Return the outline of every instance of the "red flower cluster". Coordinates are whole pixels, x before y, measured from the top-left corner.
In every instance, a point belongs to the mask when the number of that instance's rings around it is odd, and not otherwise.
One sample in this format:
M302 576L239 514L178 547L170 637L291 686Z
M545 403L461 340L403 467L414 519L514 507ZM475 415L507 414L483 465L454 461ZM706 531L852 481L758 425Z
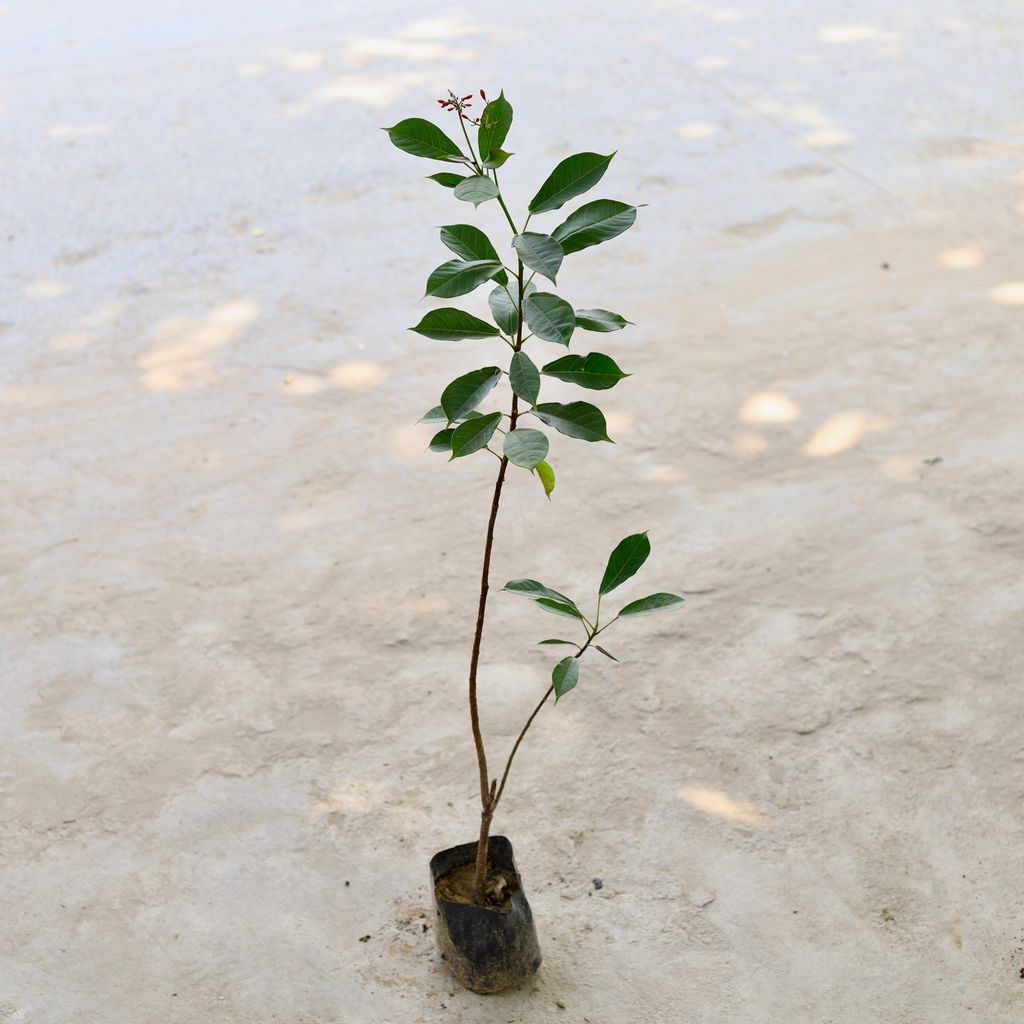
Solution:
M465 120L475 125L480 125L480 119L472 117L465 113L466 109L472 107L473 93L458 98L450 89L447 98L440 98L436 101L443 109L457 112ZM485 92L482 88L479 93L480 97L486 102Z

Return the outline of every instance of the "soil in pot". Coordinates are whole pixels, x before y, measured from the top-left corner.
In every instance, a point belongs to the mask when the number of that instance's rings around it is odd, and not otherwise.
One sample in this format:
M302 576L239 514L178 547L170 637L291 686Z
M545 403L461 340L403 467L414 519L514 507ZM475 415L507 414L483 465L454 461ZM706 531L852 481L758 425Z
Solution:
M473 889L476 842L469 843L438 853L431 861L431 873L434 892L436 937L442 956L457 979L466 987L478 993L495 993L517 985L534 973L540 965L541 955L532 916L514 860L510 842L504 836L492 836L489 845L489 865L486 906L475 903Z

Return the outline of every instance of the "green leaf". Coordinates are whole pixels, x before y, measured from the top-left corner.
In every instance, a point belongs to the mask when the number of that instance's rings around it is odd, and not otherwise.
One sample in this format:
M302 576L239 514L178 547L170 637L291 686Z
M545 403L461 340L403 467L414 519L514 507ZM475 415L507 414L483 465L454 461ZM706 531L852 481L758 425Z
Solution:
M452 436L455 432L455 428L446 428L434 435L429 444L429 451L434 452L450 452L452 447Z
M590 189L600 180L614 155L603 156L595 153L583 152L569 157L559 163L529 204L529 210L532 215L558 209L566 202Z
M452 459L467 456L485 447L493 436L502 415L499 411L489 414L471 418L454 429L451 441Z
M498 188L489 177L482 175L473 175L458 184L454 190L454 194L457 199L473 203L474 207L498 196L499 192Z
M546 436L540 431L527 428L518 428L508 432L504 437L503 451L506 457L514 464L523 468L532 470L542 461L548 452L549 444Z
M573 605L563 603L546 598L538 598L535 603L546 610L556 614L577 619L582 621L583 617L581 612Z
M525 232L515 236L512 243L522 261L527 267L554 282L563 258L562 245L549 235L533 232Z
M609 200L598 200L583 205L551 232L552 237L559 241L566 255L582 250L613 238L627 230L635 222L637 211L635 207L621 202Z
M555 475L553 469L547 461L542 461L536 466L536 471L541 481L549 501L552 493L555 488Z
M575 607L575 603L571 599L560 593L549 588L535 580L529 579L508 580L503 589L511 593L529 597L534 600L544 598Z
M586 402L566 403L543 403L535 407L531 412L543 422L567 436L592 442L597 441L612 441L607 434L606 420L600 410Z
M570 656L559 662L554 668L552 674L552 684L554 689L556 702L577 685L579 674L579 662L576 657Z
M454 297L469 293L485 281L495 276L502 268L502 263L490 260L481 260L465 261L456 259L447 262L436 268L429 276L426 287L426 295L444 298Z
M450 139L434 124L421 118L408 118L385 130L389 135L391 142L398 148L414 156L445 161L458 161L467 159L455 143Z
M551 639L546 639L538 642L538 645L570 645L578 648L580 646L572 641L561 639L553 638Z
M443 226L440 230L440 238L443 244L458 256L467 261L484 260L501 261L495 248L483 231L473 225L458 224ZM508 275L503 268L498 274L493 275L493 279L500 284L508 284Z
M428 180L432 180L447 188L453 188L466 178L465 176L449 172L437 172L439 173L427 176Z
M604 595L612 591L636 573L650 554L651 546L645 530L644 532L628 536L619 543L610 555L605 572L600 585L599 594Z
M482 160L482 166L486 169L493 169L500 168L514 154L500 149L494 149L487 159Z
M569 303L552 293L538 292L531 293L525 300L523 312L530 330L538 337L546 341L568 346L575 326L575 315Z
M623 372L610 357L601 353L590 353L585 356L570 354L545 365L542 370L545 375L592 390L608 390L620 380L631 375Z
M611 660L615 661L616 663L620 663L618 658L613 655L604 648L599 645L595 645L595 649Z
M455 308L447 307L430 311L421 320L419 324L409 330L434 340L453 341L498 336L499 332L494 326L464 311Z
M447 417L439 404L429 410L421 418L419 422L424 423L443 421L447 422Z
M618 613L619 617L637 616L649 614L662 610L667 610L680 607L685 603L685 599L676 595L665 593L657 593L628 604Z
M500 328L510 337L515 337L518 329L518 311L516 305L502 287L496 287L490 294L488 300L493 318ZM525 294L530 295L536 291L536 286L531 282L525 286ZM518 287L517 283L512 284L512 294L516 295Z
M487 103L481 114L478 135L478 144L480 159L486 162L499 151L507 136L513 120L513 108L505 98L502 90L498 98Z
M583 309L575 311L576 325L581 328L588 331L606 333L623 329L626 325L632 323L619 315L602 309Z
M447 416L449 424L463 418L479 404L501 379L501 370L495 366L473 371L454 380L444 390L441 397L441 406Z
M509 372L511 386L514 393L525 402L532 406L536 403L540 388L540 375L536 366L527 354L522 351L517 351L512 356Z

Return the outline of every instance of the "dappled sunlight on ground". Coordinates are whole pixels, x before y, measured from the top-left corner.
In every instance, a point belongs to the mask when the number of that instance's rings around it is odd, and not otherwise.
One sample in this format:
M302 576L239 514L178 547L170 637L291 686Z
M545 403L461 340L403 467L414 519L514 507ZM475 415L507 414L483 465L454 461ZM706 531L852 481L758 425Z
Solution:
M767 449L768 443L767 439L760 435L752 433L741 433L734 438L733 445L734 450L739 454L744 455L754 455L762 453Z
M312 823L332 814L369 814L379 810L387 798L389 789L383 784L373 780L364 780L356 782L341 782L332 787L328 794L310 808L308 817Z
M633 428L635 424L635 417L631 414L625 411L612 409L613 410L605 410L605 417L609 435L614 438L616 435L630 432Z
M966 246L964 247L947 249L940 253L939 258L941 265L947 268L960 270L967 269L972 269L981 265L985 260L984 254L977 246Z
M368 389L382 382L388 375L386 369L377 362L363 360L339 364L328 372L328 377L330 381L342 387L352 389Z
M255 319L259 312L260 306L254 299L244 298L220 305L202 318L176 317L160 322L154 330L158 344L139 359L143 385L148 389L158 391L175 391L202 386L217 378L210 357L217 349L237 339L245 327Z
M699 71L710 71L723 70L732 66L733 62L731 59L720 55L708 55L698 59L694 65L695 69Z
M389 447L397 454L408 457L417 457L425 454L431 438L438 431L427 424L413 424L393 429L388 436Z
M57 124L48 128L47 133L50 137L60 139L77 139L110 135L115 128L112 122L94 122L81 124Z
M687 473L682 467L671 465L656 465L651 468L647 475L649 479L662 483L670 483L679 482L687 479Z
M989 293L992 300L1000 305L1015 306L1024 305L1024 280L1006 282L993 288Z
M676 133L679 137L690 140L699 140L709 138L720 133L722 129L716 124L704 121L696 121L687 123L676 129Z
M812 457L829 457L840 453L856 445L870 427L870 417L866 412L859 410L850 410L833 416L822 425L805 444L802 449L805 454Z
M749 397L740 409L739 418L742 422L764 424L783 424L792 422L800 416L800 407L785 395L779 392L770 391L757 393Z
M733 799L723 792L714 788L702 786L687 786L680 789L680 795L698 810L711 815L746 824L763 824L769 820L767 815L753 803Z
M40 279L25 286L23 290L25 297L39 300L59 297L65 293L68 287L65 282L55 279Z

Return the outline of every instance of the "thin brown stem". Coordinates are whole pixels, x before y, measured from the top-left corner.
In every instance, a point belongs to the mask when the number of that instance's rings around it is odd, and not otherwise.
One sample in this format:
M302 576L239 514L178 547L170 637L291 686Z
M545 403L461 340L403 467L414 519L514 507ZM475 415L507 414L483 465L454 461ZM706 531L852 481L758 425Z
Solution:
M502 796L514 757L521 743L534 720L544 706L554 690L555 685L551 684L527 720L515 742L506 762L502 776L490 808L492 816ZM588 637L586 642L573 657L577 660L585 652L596 635L596 633Z

